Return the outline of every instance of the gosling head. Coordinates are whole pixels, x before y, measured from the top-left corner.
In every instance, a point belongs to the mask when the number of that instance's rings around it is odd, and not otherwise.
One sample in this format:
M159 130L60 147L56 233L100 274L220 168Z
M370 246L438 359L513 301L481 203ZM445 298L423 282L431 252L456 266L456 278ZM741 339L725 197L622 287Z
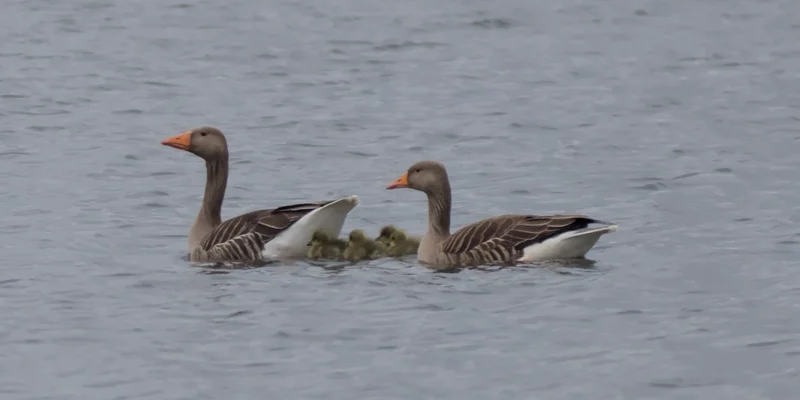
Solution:
M377 240L384 242L388 242L390 239L392 235L397 229L395 226L391 225L387 225L382 228L378 237Z
M319 230L315 231L312 237L311 243L326 243L330 241L330 236L324 232Z
M390 246L392 246L396 245L401 242L403 242L407 240L407 236L405 232L401 230L395 230L390 237Z
M350 232L349 239L352 242L365 242L367 239L366 235L363 230L357 229Z
M407 240L407 236L405 232L401 230L396 230L398 231L393 232L390 238L395 241L402 241Z

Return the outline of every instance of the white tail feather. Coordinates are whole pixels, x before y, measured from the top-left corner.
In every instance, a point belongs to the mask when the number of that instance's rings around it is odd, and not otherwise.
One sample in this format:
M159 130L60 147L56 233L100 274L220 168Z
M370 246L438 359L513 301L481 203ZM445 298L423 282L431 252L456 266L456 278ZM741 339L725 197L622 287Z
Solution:
M518 259L519 262L529 262L556 259L560 259L579 258L584 256L597 242L601 236L607 233L617 231L618 225L610 225L601 227L585 228L564 233L527 247L523 251L523 256Z
M265 245L262 251L262 256L266 259L306 257L308 248L307 246L316 230L321 230L331 236L338 237L349 212L359 204L358 196L353 195L340 199L308 213L286 230Z

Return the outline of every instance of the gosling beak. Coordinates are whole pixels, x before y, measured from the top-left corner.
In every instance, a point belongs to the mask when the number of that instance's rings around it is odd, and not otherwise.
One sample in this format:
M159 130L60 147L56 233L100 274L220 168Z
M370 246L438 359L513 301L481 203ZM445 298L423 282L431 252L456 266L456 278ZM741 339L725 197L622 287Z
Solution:
M409 188L408 177L408 173L404 173L404 174L391 184L386 187L387 190L395 189L400 188Z

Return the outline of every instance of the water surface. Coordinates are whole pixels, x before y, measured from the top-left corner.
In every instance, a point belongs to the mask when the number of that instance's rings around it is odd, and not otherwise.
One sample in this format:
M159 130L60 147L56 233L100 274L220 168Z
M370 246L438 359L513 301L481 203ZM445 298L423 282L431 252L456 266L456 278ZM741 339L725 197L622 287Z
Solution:
M800 109L800 3L793 1L520 1L315 1L15 1L4 1L0 21L0 191L3 219L0 229L0 393L3 399L217 399L221 398L366 399L606 399L784 399L794 397L800 372L800 307L798 153ZM389 222L422 234L427 213L422 193L383 189L415 161L436 158L448 166L454 191L453 226L508 212L582 213L621 224L618 232L604 237L591 253L592 269L553 264L530 268L438 274L417 265L413 257L334 268L304 263L221 273L191 267L183 259L188 229L199 206L205 177L201 160L158 144L163 138L205 124L220 127L228 136L232 164L223 217L294 202L358 194L362 200L344 227L374 232Z

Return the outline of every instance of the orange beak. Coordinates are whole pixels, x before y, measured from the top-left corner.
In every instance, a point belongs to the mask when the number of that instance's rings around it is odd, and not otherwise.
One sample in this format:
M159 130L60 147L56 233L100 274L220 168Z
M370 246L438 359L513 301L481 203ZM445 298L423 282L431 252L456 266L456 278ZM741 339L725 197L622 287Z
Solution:
M162 141L161 144L179 149L188 151L190 146L192 133L191 130L183 133L176 136L171 137Z
M404 173L404 174L391 184L386 187L388 190L400 188L407 188L409 187L408 178L408 173Z

